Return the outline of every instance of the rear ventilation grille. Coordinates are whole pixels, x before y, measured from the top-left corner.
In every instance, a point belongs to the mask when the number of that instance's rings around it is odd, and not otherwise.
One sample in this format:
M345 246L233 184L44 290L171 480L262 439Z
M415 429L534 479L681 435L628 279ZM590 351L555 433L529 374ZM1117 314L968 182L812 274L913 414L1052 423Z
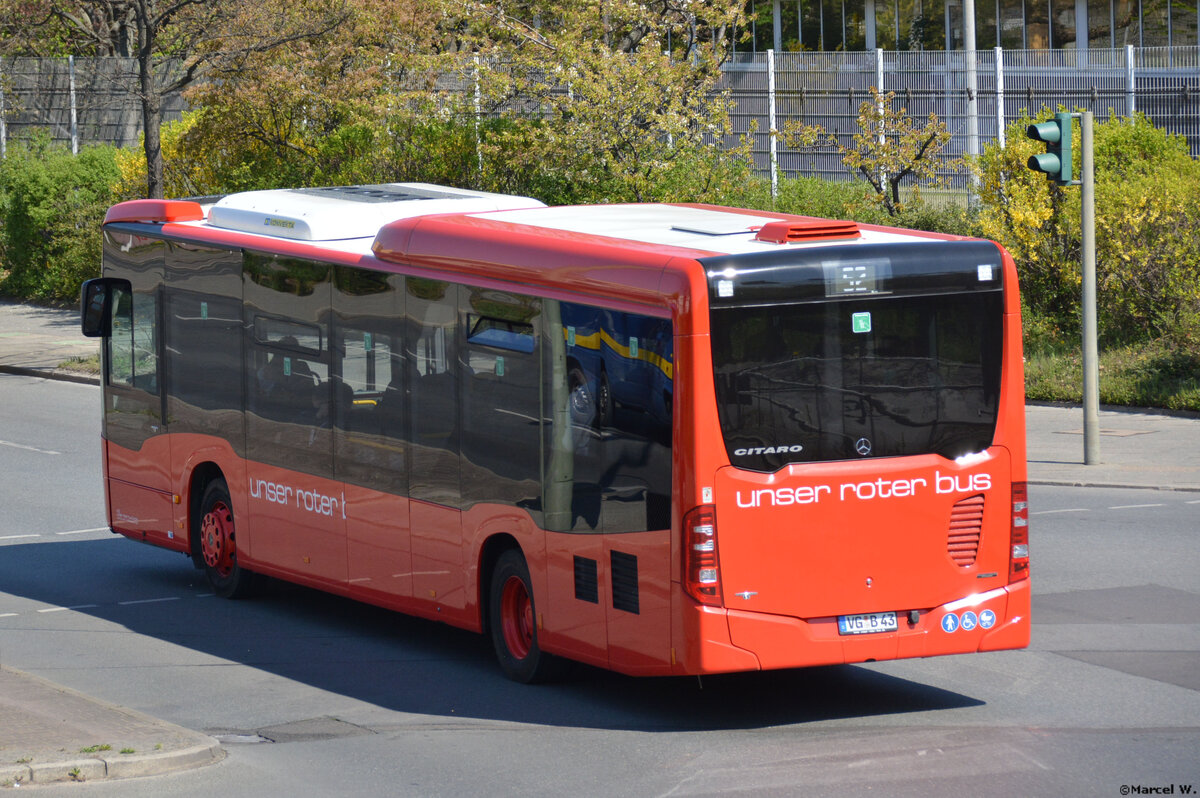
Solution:
M638 568L638 560L636 556L613 550L611 554L612 603L614 608L635 614L639 614Z
M952 507L948 537L948 554L957 565L964 567L975 564L980 545L984 507L984 498L983 493L960 500Z

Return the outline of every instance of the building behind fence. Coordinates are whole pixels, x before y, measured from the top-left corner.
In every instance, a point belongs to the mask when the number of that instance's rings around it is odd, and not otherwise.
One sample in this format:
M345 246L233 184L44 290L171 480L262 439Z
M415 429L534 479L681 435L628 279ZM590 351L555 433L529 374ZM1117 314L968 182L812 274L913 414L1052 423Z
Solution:
M1006 124L1047 107L1091 110L1101 118L1143 112L1157 127L1186 137L1193 157L1200 156L1200 46L1050 50L793 52L740 54L725 66L721 87L734 98L733 131L740 136L752 130L756 164L760 172L844 178L847 172L834 150L791 151L769 133L794 120L823 127L848 145L857 128L858 109L872 87L894 93L915 120L934 112L954 135L945 152L951 158L980 152L985 143L1004 138ZM142 124L134 58L71 58L67 59L0 59L0 153L10 140L26 137L35 129L47 131L53 140L79 145L102 142L128 148L138 144ZM177 95L163 101L163 121L178 119L186 106ZM947 175L952 186L965 188L968 178L961 168Z

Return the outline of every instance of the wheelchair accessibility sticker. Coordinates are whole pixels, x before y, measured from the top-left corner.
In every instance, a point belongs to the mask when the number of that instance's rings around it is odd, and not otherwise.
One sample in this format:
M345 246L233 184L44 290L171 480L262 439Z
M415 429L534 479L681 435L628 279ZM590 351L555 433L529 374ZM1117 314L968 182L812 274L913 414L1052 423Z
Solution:
M944 632L953 633L961 629L965 632L970 632L977 628L990 629L995 625L997 619L995 612L989 609L984 609L977 614L972 611L963 612L960 616L954 613L948 613L941 619L941 626Z

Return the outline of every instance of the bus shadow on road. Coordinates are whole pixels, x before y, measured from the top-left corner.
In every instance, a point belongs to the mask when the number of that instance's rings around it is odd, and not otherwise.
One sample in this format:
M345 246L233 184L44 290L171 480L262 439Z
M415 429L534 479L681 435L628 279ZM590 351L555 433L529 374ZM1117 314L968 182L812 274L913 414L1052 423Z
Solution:
M978 699L859 666L840 666L715 676L636 678L573 663L555 683L533 686L511 683L499 672L488 640L483 636L270 579L255 599L229 602L212 596L201 573L180 555L119 539L6 546L2 593L77 612L123 627L138 637L117 648L104 649L105 665L115 679L131 680L128 669L137 669L137 680L162 679L164 692L175 690L182 671L197 672L197 668L144 667L166 653L165 643L212 657L394 711L452 719L456 723L475 721L514 722L578 728L660 731L746 729L829 720L955 709L982 705ZM5 630L50 629L68 613L41 615L34 608L0 621ZM217 682L197 689L237 692L237 674L223 667ZM84 633L72 647L72 658L87 661L98 655L80 650L90 637ZM61 634L79 631L78 620Z

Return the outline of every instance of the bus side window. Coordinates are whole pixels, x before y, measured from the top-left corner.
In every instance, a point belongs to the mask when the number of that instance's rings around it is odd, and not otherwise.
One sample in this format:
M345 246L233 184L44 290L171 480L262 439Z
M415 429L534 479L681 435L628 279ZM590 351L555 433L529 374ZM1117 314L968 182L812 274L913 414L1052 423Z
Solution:
M549 420L545 457L547 480L545 491L546 528L557 531L621 533L667 528L670 524L672 399L673 395L673 340L669 321L566 302L547 303L547 352L544 370L545 418Z
M321 360L323 331L314 325L257 315L254 321L255 345L252 356L255 367L252 390L255 408L263 417L278 421L299 423L321 427L329 426L329 393L326 384L328 373L327 366Z
M410 483L410 497L420 500L452 507L458 506L461 498L460 467L458 360L457 322L458 286L442 281L411 277L406 279L406 350L408 413L412 445Z
M402 495L407 492L407 427L408 400L406 395L403 335L404 278L399 275L378 273L350 267L336 267L335 278L333 339L335 422L335 471L346 482Z
M108 376L110 384L141 389L153 394L158 393L157 358L158 325L157 301L153 294L135 293L122 286L114 286L112 290L112 335L107 339L109 371Z
M463 504L466 508L477 502L493 501L522 507L532 512L540 524L541 442L539 335L541 304L539 299L485 288L465 288L461 293L460 317L463 334L460 350L460 367L462 371L461 415L462 419Z

